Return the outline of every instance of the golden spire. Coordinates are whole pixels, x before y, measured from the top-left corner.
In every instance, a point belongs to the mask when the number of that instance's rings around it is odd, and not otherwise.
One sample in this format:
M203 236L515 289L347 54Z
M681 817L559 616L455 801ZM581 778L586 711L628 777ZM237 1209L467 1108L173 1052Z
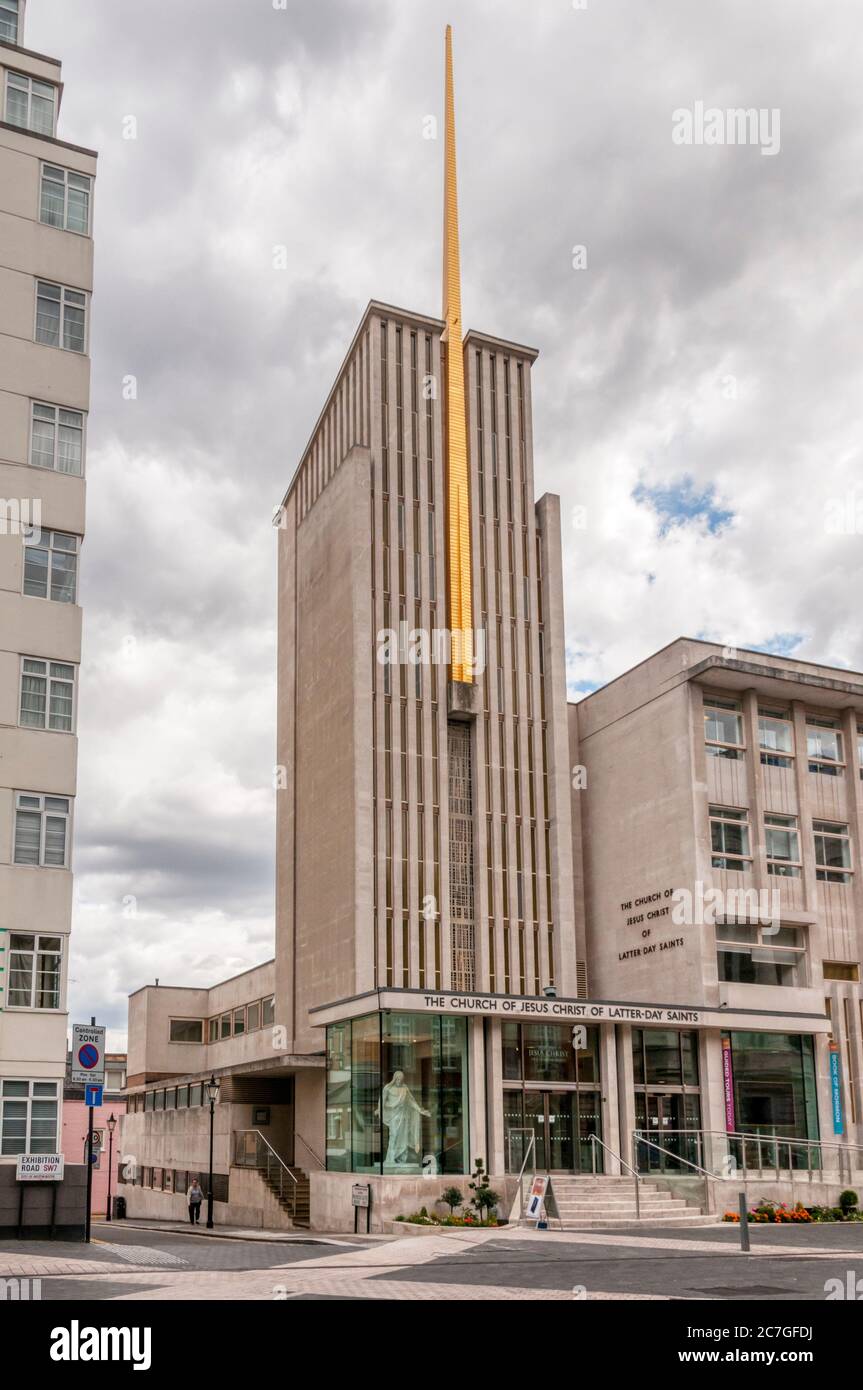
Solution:
M445 411L444 416L448 517L448 563L449 623L452 645L452 679L468 683L473 681L473 647L469 489L461 303L452 46L452 30L449 24L446 28L445 130L444 220L443 237L443 300L442 317L446 324L442 337L446 345Z

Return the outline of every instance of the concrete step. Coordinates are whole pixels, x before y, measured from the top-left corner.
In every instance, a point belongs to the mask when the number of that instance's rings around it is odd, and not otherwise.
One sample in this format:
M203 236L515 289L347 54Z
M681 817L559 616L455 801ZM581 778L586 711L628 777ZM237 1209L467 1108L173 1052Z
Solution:
M606 1219L602 1218L593 1218L575 1221L567 1220L550 1220L549 1225L550 1230L629 1230L636 1231L648 1228L653 1224L659 1227L691 1227L717 1224L718 1217L691 1211L688 1215L664 1216L658 1218L644 1217L639 1221L634 1217ZM525 1221L524 1225L535 1226L535 1222Z

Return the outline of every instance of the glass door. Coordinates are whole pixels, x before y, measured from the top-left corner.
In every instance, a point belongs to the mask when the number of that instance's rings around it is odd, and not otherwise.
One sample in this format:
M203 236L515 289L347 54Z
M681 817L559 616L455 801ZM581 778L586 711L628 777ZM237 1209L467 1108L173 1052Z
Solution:
M577 1096L575 1092L545 1092L546 1112L548 1167L551 1171L572 1172L574 1168L574 1138L577 1128Z

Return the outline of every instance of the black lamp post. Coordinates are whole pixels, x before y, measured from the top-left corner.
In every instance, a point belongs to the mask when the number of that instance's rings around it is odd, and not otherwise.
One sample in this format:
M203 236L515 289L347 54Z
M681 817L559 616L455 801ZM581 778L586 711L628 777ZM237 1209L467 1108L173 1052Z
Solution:
M112 1112L107 1121L107 1126L109 1137L108 1191L107 1198L107 1205L106 1220L111 1222L112 1218L111 1187L113 1160L113 1136L117 1122L116 1118Z
M220 1088L220 1082L215 1078L214 1072L206 1086L210 1109L209 1150L209 1164L207 1202L207 1219L206 1225L209 1230L214 1227L213 1214L213 1165L214 1143L214 1111Z

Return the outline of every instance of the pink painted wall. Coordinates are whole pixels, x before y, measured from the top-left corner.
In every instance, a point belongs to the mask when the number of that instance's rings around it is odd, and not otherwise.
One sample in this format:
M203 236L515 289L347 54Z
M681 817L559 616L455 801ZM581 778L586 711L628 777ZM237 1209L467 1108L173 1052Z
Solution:
M104 1145L98 1165L94 1165L91 1210L93 1216L105 1216L107 1208L108 1174L108 1141L107 1120L112 1112L118 1121L126 1109L126 1100L114 1100L94 1109L94 1130L104 1130ZM67 1163L81 1164L86 1162L86 1137L88 1130L88 1109L82 1100L67 1099L63 1101L62 1138L62 1151ZM117 1195L116 1175L119 1145L119 1122L114 1134L113 1158L114 1174L111 1186L112 1198Z

